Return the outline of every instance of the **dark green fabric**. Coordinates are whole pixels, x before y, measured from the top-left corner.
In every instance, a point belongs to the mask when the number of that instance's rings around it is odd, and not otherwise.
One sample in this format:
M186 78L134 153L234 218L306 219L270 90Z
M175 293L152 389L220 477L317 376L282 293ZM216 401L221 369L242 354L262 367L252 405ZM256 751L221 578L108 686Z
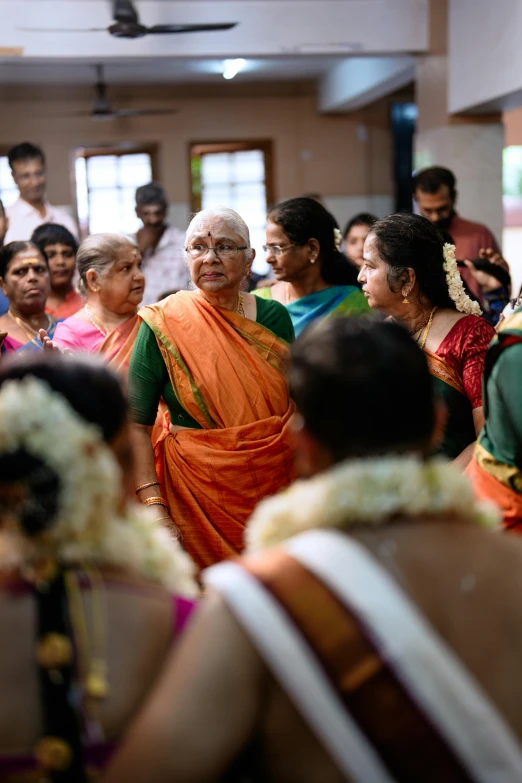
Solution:
M448 418L443 441L436 453L453 461L466 447L476 440L476 434L471 404L468 398L447 383L437 377L432 376L436 397L444 402L448 413Z
M143 322L140 327L132 355L129 370L129 398L132 418L135 422L150 426L154 424L160 399L163 398L169 410L172 424L192 428L203 428L184 409L175 394L162 356L154 332ZM256 321L283 340L290 343L294 340L294 331L291 319L285 307L280 303L270 300L257 299L257 312Z
M508 346L499 356L493 366L484 390L484 398L486 406L486 423L479 438L480 444L499 462L513 466L517 465L517 456L522 443L522 343Z

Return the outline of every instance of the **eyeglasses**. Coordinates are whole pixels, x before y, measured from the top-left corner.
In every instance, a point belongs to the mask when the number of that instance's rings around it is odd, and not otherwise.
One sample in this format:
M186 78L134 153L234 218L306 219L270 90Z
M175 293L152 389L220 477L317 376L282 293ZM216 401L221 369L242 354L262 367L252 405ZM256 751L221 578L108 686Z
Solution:
M284 246L278 245L263 245L263 250L266 255L272 254L277 257L281 256L285 251L291 247L296 246L295 243L292 243Z
M230 258L232 257L242 250L248 249L248 246L239 246L227 243L219 243L215 246L208 246L201 243L196 243L187 246L185 250L190 257L194 259L205 257L209 251L213 251L218 258Z

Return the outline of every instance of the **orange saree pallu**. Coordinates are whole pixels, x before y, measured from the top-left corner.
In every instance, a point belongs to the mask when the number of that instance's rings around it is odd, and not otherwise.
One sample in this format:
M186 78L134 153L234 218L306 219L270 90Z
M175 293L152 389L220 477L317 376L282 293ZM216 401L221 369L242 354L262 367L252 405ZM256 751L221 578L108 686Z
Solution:
M212 306L200 294L181 292L159 304L143 308L139 314L154 332L178 400L203 429L183 429L172 434L165 429L155 447L155 460L159 479L173 519L183 533L185 549L202 568L242 551L245 523L258 501L288 485L294 476L289 427L293 406L289 398L285 367L288 351L287 345L268 330L236 313Z
M116 371L124 380L126 387L128 376L128 371L132 353L141 322L140 317L136 315L126 321L108 335L101 345L98 350L105 358L109 367ZM151 436L153 445L158 441L166 425L167 408L162 400L159 406L158 413Z
M98 349L99 353L103 355L109 367L122 374L127 378L128 369L132 352L139 328L140 324L140 318L136 315L130 318L118 327L109 333Z

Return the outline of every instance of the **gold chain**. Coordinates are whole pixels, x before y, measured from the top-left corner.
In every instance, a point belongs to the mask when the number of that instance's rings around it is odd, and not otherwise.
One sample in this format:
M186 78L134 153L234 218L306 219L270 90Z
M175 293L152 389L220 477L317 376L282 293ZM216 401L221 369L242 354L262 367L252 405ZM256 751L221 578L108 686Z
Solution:
M87 304L83 307L91 324L105 337L108 333L108 331L101 320L97 317L90 306Z
M8 314L11 318L25 333L31 342L39 338L39 330L34 329L20 318L14 315L9 308ZM51 324L51 317L46 313L47 320L47 324L44 330L48 331Z
M410 330L410 335L413 336L418 333L422 331L427 325L430 319L431 315L431 312L430 315L423 321L421 325L412 330Z
M419 341L420 349L424 350L428 335L433 321L434 315L438 308L436 305L431 312L423 333Z
M238 297L238 301L236 309L236 313L244 317L245 317L244 305L243 294L239 291Z

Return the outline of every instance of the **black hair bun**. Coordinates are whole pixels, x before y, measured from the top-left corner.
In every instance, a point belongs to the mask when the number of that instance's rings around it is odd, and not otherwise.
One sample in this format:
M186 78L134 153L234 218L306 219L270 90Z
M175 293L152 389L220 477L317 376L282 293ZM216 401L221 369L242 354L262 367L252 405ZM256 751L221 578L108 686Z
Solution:
M41 459L30 454L22 448L14 452L0 455L0 485L20 483L26 490L26 494L18 513L18 521L27 535L34 536L53 525L58 509L58 500L60 488L60 481L56 472Z

